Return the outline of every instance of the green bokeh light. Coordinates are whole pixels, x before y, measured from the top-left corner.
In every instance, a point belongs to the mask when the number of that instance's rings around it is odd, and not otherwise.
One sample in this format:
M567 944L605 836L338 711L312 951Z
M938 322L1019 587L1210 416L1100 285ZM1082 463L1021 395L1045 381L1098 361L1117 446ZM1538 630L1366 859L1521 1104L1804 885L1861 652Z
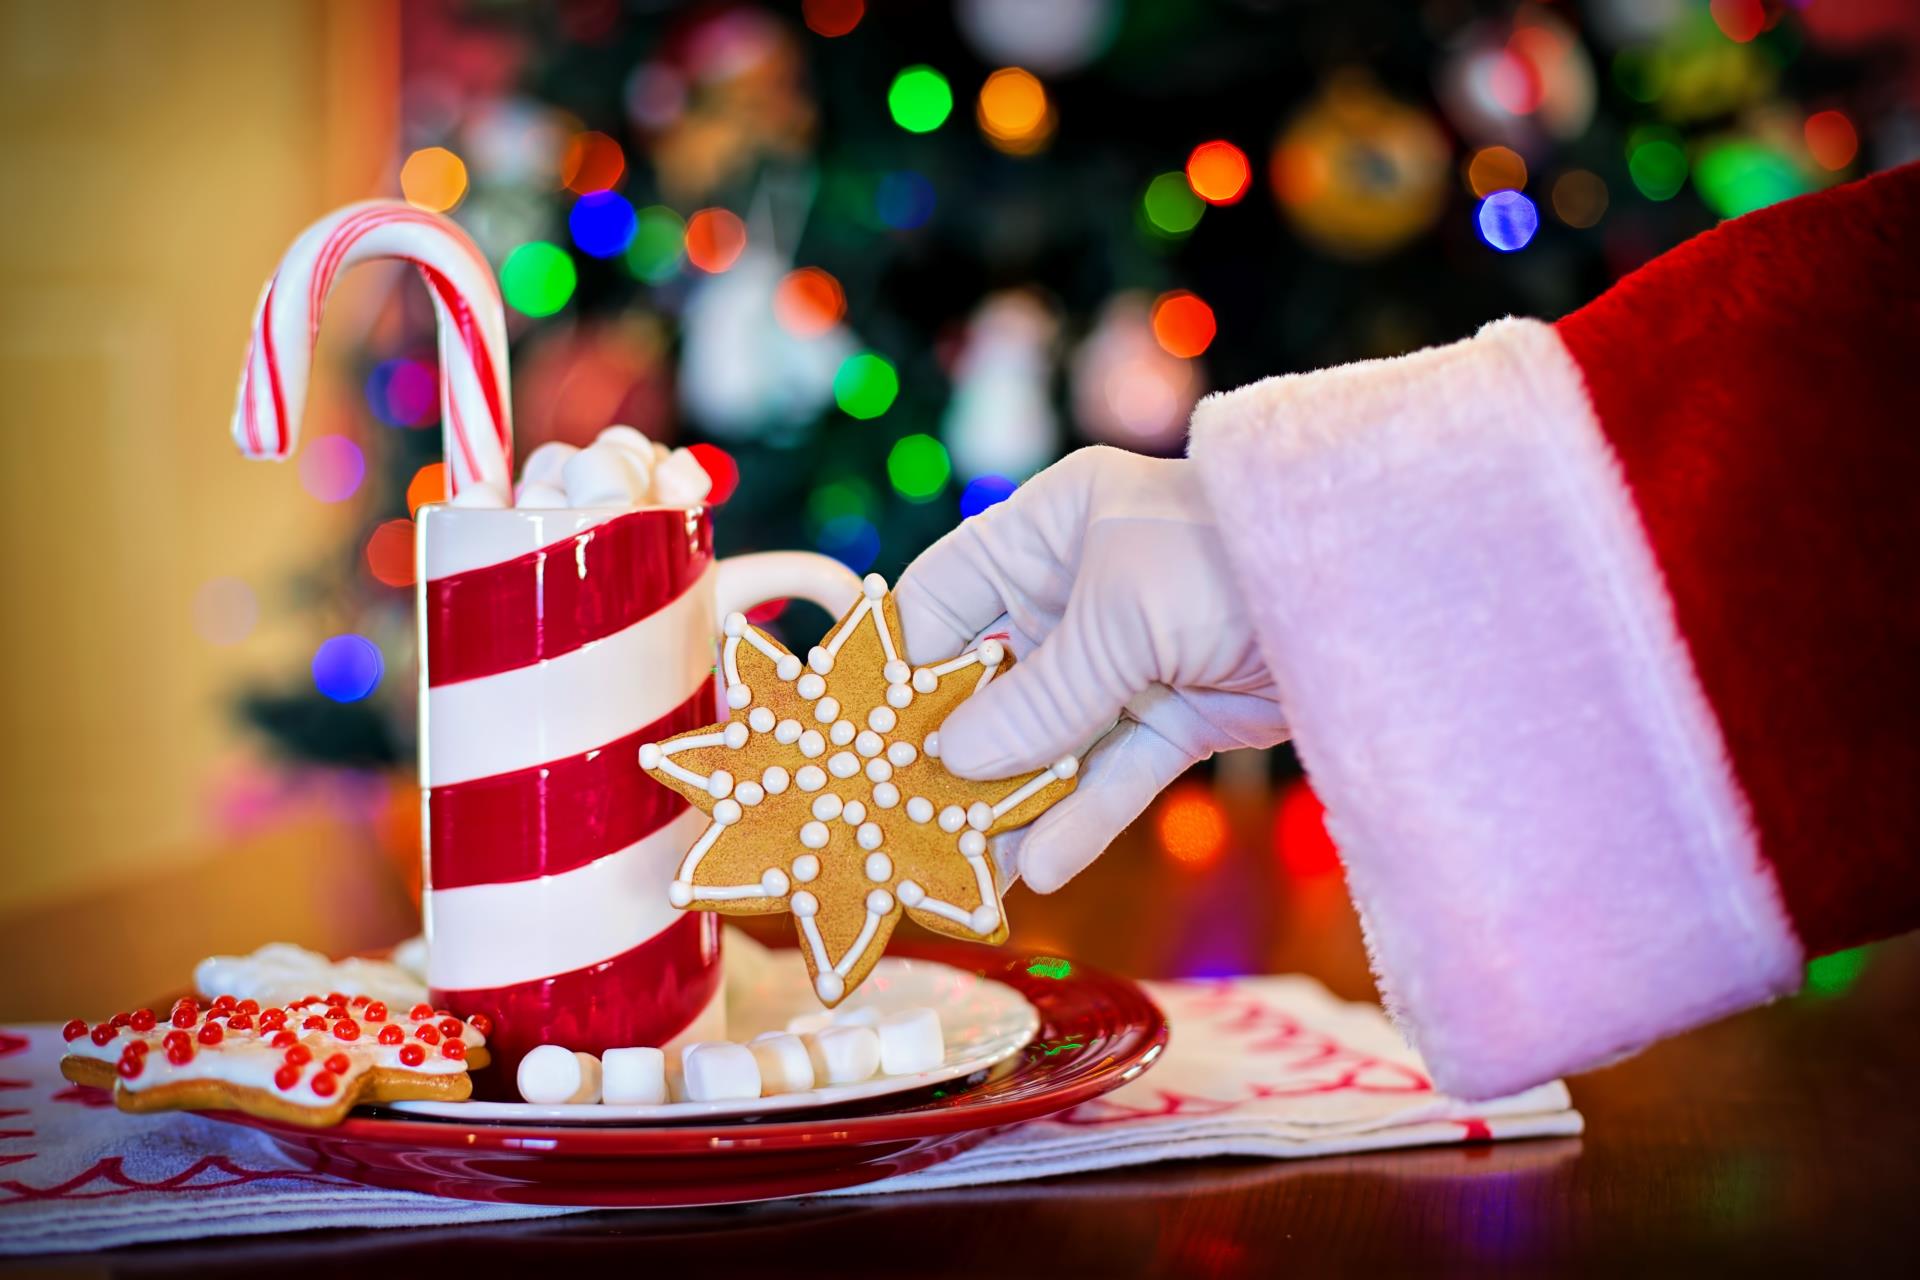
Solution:
M1816 958L1807 965L1804 991L1813 996L1835 996L1841 994L1854 985L1866 965L1867 955L1865 948L1855 948Z
M1746 140L1733 140L1715 144L1704 153L1694 172L1695 184L1706 203L1722 218L1733 218L1804 193L1809 187L1804 174L1789 157L1770 147Z
M1664 201L1673 198L1685 183L1688 171L1688 161L1677 134L1670 129L1659 127L1645 127L1634 130L1629 140L1628 169L1636 188L1649 200Z
M635 277L650 284L661 284L676 275L684 262L685 222L676 212L655 204L638 212L635 234L626 252L627 265Z
M953 105L952 91L945 77L931 67L920 65L904 69L894 79L888 93L888 107L894 122L911 133L927 133L939 128L950 115Z
M1207 206L1192 190L1184 174L1179 172L1169 172L1157 176L1149 184L1143 197L1143 209L1148 220L1158 231L1171 236L1182 236L1192 232Z
M833 386L835 399L842 411L855 418L865 420L876 418L885 413L897 397L899 389L898 377L892 365L882 357L869 352L856 354L843 361L835 376Z
M834 520L851 516L873 523L877 513L878 499L871 485L859 477L843 477L825 482L810 493L807 503L806 518L810 533L815 537Z
M894 444L887 459L887 468L890 481L897 492L911 502L927 502L938 496L944 489L951 475L951 464L946 448L934 437L924 434L905 436Z
M537 318L552 315L567 304L577 284L576 270L569 255L556 245L547 242L535 241L520 245L509 254L500 268L499 281L505 302L524 315Z

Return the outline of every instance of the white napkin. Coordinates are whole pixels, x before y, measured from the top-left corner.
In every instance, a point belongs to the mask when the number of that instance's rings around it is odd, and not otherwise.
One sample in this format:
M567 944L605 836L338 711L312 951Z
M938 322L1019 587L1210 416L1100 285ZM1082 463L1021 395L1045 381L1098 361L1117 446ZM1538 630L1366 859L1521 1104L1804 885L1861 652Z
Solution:
M1196 983L1148 983L1173 1027L1169 1049L1145 1074L1103 1098L992 1138L942 1165L838 1193L860 1194L956 1187L1179 1159L1232 1155L1280 1158L1478 1140L1579 1133L1582 1120L1558 1081L1493 1103L1467 1104L1433 1093L1415 1056L1374 1007L1336 1001L1317 983L1302 977L1259 977ZM330 1173L311 1173L256 1131L179 1113L132 1117L100 1104L101 1094L69 1087L57 1072L62 1043L57 1027L0 1029L0 1254L26 1254L191 1238L329 1228L446 1225L584 1212L578 1209L480 1204L360 1186ZM1081 1052L1071 1041L1043 1046L1056 1053Z

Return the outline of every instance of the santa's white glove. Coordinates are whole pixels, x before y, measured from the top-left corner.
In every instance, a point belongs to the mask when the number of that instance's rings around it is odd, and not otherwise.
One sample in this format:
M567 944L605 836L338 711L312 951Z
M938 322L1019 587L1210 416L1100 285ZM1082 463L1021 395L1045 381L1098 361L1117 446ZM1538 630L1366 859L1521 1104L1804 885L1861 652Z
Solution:
M1040 768L1106 735L1083 763L1078 788L1027 828L1002 838L996 846L1004 868L1044 893L1056 889L1090 864L1160 791L1193 763L1226 748L1273 745L1288 736L1274 688L1193 464L1099 447L1078 451L1024 484L1008 500L966 520L909 566L894 591L910 659L920 666L955 655L980 635L1007 628L1020 663L954 711L940 730L942 762L959 776L990 780Z

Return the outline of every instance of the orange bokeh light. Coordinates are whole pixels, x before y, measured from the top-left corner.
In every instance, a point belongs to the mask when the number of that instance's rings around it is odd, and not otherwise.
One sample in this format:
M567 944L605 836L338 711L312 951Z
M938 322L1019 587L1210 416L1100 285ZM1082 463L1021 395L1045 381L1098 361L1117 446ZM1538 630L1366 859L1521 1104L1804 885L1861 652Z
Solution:
M365 547L365 556L373 578L388 586L403 587L412 585L415 578L415 525L410 519L396 519L383 522L375 528Z
M830 331L846 313L846 302L843 288L834 276L820 268L806 267L789 272L777 286L773 301L774 314L778 322L793 335L811 337Z
M416 515L421 505L446 501L448 497L446 465L442 462L435 462L421 467L409 482L406 494L409 516Z
M992 73L982 87L976 107L976 120L991 144L1000 150L1014 154L1027 154L1039 149L1053 133L1055 118L1044 87L1036 77L1022 68L1006 67Z
M1337 874L1341 867L1338 852L1325 827L1323 805L1304 779L1297 779L1285 787L1276 806L1273 836L1276 851L1284 867L1293 875L1303 878Z
M468 177L465 164L456 154L442 147L428 147L412 152L403 164L400 176L402 192L407 201L421 208L435 212L446 212L459 203L468 189Z
M685 234L685 250L688 260L699 269L711 273L725 272L737 260L747 243L746 227L739 217L726 209L710 208L695 213L688 221Z
M561 169L563 186L579 195L613 189L624 175L626 164L623 151L616 141L603 133L588 131L575 134L569 141Z
M817 34L829 38L844 35L855 29L864 15L865 7L864 0L805 0L802 7L804 20L808 28Z
M1804 136L1809 152L1817 164L1829 170L1840 170L1851 164L1858 152L1858 137L1855 128L1847 116L1836 110L1824 110L1811 115L1804 124Z
M1249 162L1244 152L1229 142L1216 140L1203 143L1194 149L1187 162L1186 173L1189 184L1196 194L1211 204L1228 205L1236 202L1244 196L1250 185L1251 173Z
M1226 847L1230 833L1224 810L1203 783L1182 783L1168 790L1162 799L1155 823L1158 839L1172 859L1192 867L1203 867L1215 862Z
M1197 357L1208 348L1216 334L1216 321L1212 309L1201 299L1187 290L1177 290L1161 295L1154 305L1151 322L1154 335L1160 346L1171 355L1183 358Z
M1526 162L1518 153L1508 147L1495 145L1483 148L1473 154L1469 162L1466 175L1469 188L1475 196L1483 198L1501 190L1523 190L1526 184L1528 173Z

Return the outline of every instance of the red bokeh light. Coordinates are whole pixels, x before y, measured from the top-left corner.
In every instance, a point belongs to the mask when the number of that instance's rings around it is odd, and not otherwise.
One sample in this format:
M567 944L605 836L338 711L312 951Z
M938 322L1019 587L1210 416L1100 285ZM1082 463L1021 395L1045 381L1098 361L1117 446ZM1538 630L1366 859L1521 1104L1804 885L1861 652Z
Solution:
M865 13L864 0L804 0L802 8L804 20L809 29L819 35L830 38L847 34L856 28Z
M709 475L713 485L707 501L708 505L717 506L727 501L738 488L740 475L738 465L731 455L713 444L700 443L689 446L688 451Z
M626 164L623 151L617 142L603 133L589 131L576 134L569 141L562 165L562 180L565 187L579 195L612 189L624 175Z
M372 576L381 583L394 587L410 587L415 579L415 526L412 520L395 518L384 522L375 528L365 547L365 556Z
M1170 354L1182 358L1193 358L1203 353L1214 339L1217 327L1213 310L1202 300L1186 290L1176 290L1163 295L1155 303L1152 314L1152 328L1159 345Z
M1804 124L1804 136L1808 150L1816 163L1829 170L1841 170L1851 164L1858 152L1858 136L1854 126L1846 115L1836 110L1824 110L1811 115Z
M1338 852L1325 827L1323 806L1305 779L1296 779L1284 787L1276 807L1273 836L1276 853L1288 873L1300 878L1312 878L1340 873L1341 867Z
M1194 868L1203 868L1216 861L1227 845L1230 831L1223 809L1204 782L1178 783L1164 794L1154 821L1158 839L1169 856L1175 861Z
M1249 188L1251 180L1250 164L1244 152L1229 142L1214 140L1199 145L1191 153L1186 166L1186 176L1194 193L1213 205L1229 205L1241 199Z
M747 232L741 218L726 209L710 208L695 213L687 223L684 244L688 260L699 269L711 273L725 272L737 260L747 243Z

